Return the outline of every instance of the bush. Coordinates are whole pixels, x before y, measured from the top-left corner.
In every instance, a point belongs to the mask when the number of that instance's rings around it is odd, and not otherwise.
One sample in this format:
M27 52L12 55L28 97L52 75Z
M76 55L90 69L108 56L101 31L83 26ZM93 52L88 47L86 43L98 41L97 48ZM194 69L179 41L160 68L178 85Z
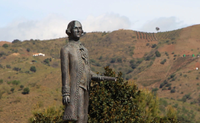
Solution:
M30 69L30 71L35 72L36 72L36 67L35 66L31 66Z
M3 79L0 79L0 84L4 83L3 82Z
M0 68L3 68L3 65L0 64Z
M149 56L148 56L144 59L147 61L148 61L152 58Z
M27 48L26 51L29 52L30 52L30 48Z
M169 76L172 78L174 78L176 74L173 74Z
M112 58L110 62L111 63L115 63L116 59L117 58Z
M163 64L167 61L166 60L165 58L164 60L159 63Z
M15 89L16 88L12 88L9 90L13 93Z
M20 40L16 39L11 42L13 43L17 43L22 42Z
M18 85L20 83L19 79L18 81L16 80L14 80L10 82L14 85Z
M2 51L0 53L0 57L3 57L1 56L6 55L6 53Z
M23 94L29 94L30 91L28 87L24 88L24 89L22 93Z
M154 48L158 45L154 44L153 43L152 48Z
M117 58L117 62L120 63L122 63L122 58Z
M161 55L159 51L157 51L155 52L156 56L156 57L160 57Z
M168 56L168 54L169 53L165 52L165 55Z
M20 88L23 89L24 87L24 85L20 85Z
M21 71L21 68L15 67L12 69L16 71Z
M6 68L11 68L11 66L10 65L6 65Z
M3 44L2 47L7 48L8 46L8 44Z
M162 83L160 84L160 88L161 88L166 84Z

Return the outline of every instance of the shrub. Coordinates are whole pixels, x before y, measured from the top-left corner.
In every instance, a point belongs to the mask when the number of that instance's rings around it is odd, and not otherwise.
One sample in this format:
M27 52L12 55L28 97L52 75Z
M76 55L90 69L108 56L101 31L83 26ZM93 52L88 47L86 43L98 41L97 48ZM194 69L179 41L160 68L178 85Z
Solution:
M7 48L8 46L8 44L3 44L2 47Z
M99 60L102 60L102 56L101 57L100 55Z
M155 52L156 56L156 57L160 57L161 55L159 51L157 51Z
M44 63L49 64L50 60L49 62L49 59L46 59L45 58Z
M3 65L0 64L0 68L3 68Z
M142 63L143 59L144 58L138 58L136 63L138 64Z
M165 52L165 55L168 56L168 54L169 53Z
M117 58L117 62L122 63L122 58Z
M3 79L0 79L0 84L4 83L3 82Z
M23 89L24 87L24 85L20 85L20 88Z
M167 61L166 60L165 58L164 60L159 63L163 64Z
M16 80L14 80L10 82L14 85L18 85L20 83L19 79L18 81Z
M166 84L162 83L160 84L160 88L161 88Z
M171 83L169 83L165 86L168 87L172 86L171 85Z
M146 46L149 46L149 43L147 43Z
M21 68L15 67L12 69L16 71L21 71Z
M110 62L111 63L115 63L116 59L117 58L112 58Z
M158 45L154 44L153 43L152 48L154 48Z
M35 72L36 72L36 67L35 66L31 66L30 69L30 71Z
M20 40L16 39L11 42L13 43L17 43L22 42Z
M0 53L0 57L3 57L1 56L6 55L6 53L2 51Z
M9 90L13 93L15 89L16 88L12 88Z
M29 52L30 52L30 48L27 48L26 51Z
M149 56L148 56L144 59L147 61L148 61L152 58Z
M96 62L98 63L95 63L95 66L101 66L100 63Z
M176 74L173 74L169 76L172 78L174 78Z
M11 68L11 66L10 65L6 65L6 68Z
M22 93L23 94L29 94L30 91L28 87L24 88L24 89Z

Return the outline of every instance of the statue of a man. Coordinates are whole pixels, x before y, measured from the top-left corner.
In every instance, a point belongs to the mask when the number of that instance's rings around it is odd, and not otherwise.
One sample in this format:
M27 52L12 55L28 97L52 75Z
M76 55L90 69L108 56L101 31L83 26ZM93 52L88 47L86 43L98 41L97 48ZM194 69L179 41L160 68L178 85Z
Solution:
M89 94L89 90L91 79L94 80L98 81L105 80L115 80L116 82L116 78L110 77L99 76L94 73L90 70L89 58L88 51L82 44L79 40L81 36L84 32L83 32L81 23L77 21L71 21L68 25L66 32L68 36L69 40L69 41L63 48L62 46L60 54L61 56L61 61L62 83L62 95L63 99L62 100L64 105L66 106L63 118L63 120L68 121L75 121L78 123L87 123L88 117Z

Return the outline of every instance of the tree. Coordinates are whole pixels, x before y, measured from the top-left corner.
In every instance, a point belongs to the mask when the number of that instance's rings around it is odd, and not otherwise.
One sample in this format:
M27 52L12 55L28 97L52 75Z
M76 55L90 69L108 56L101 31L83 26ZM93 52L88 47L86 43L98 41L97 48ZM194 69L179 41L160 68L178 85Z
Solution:
M159 51L157 51L155 52L156 56L156 57L160 57L161 55Z
M30 48L25 49L28 51L26 52L30 52Z
M11 90L13 94L13 91L14 93L15 88L11 88L10 92Z
M3 44L3 46L1 47L7 48L8 46L8 44Z
M23 94L29 94L30 91L28 87L24 88L24 89L22 93Z
M30 69L30 71L35 72L36 72L36 67L35 66L31 66Z
M16 39L11 42L13 43L17 43L22 42L20 40Z

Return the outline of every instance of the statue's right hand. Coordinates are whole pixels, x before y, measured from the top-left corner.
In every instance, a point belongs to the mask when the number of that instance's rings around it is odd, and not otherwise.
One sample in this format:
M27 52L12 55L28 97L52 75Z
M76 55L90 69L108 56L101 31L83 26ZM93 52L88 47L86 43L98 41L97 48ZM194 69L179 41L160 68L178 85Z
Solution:
M62 103L63 101L63 105L66 105L70 103L70 96L63 96Z

